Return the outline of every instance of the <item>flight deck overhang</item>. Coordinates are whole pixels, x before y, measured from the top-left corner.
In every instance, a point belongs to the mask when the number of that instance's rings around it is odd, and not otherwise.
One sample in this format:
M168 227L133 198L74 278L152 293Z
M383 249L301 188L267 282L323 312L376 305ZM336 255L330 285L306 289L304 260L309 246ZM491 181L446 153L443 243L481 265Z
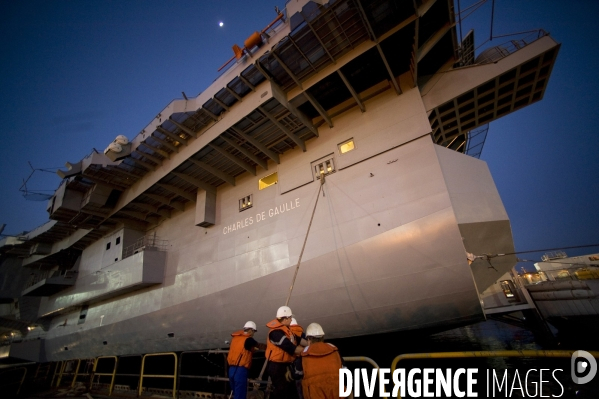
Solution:
M518 50L510 53L510 49L505 47L497 47L496 53L499 57L476 64L446 71L435 76L422 88L423 102L429 114L434 141L438 144L455 150L466 140L467 132L542 99L560 47L551 37L545 35L529 43L523 43L512 50Z
M235 177L246 172L254 174L256 166L267 170L269 161L279 163L279 155L296 147L306 149L305 141L318 136L318 127L325 122L332 126L331 118L356 105L364 111L364 101L389 88L401 93L398 76L408 72L413 53L414 30L418 30L417 18L425 20L417 46L441 48L440 37L447 37L447 27L452 25L453 13L445 1L414 2L408 1L402 4L392 1L366 3L353 0L342 0L333 2L300 2L301 12L292 12L288 19L274 25L258 46L249 50L198 97L172 101L132 141L131 154L117 163L64 172L65 176L76 177L68 182L70 193L85 197L94 184L105 184L115 192L123 192L115 203L88 209L63 207L66 211L56 215L79 227L108 228L122 222L144 230L170 217L171 212L184 210L186 204L196 202L198 191L214 192L220 184L235 184ZM293 100L287 93L298 86L302 91L302 98ZM323 83L305 90L302 86L309 78ZM343 59L329 79L325 69ZM355 50L366 43L363 54Z
M443 0L397 2L392 0L372 2L341 0L333 2L300 2L301 10L276 23L258 46L247 51L205 91L196 97L171 101L131 142L131 154L116 162L98 162L66 172L66 190L84 200L94 192L107 202L59 208L55 215L67 226L94 230L79 245L84 247L93 241L87 238L98 237L122 225L145 231L191 206L196 206L197 226L209 227L214 219L213 198L219 185L236 185L236 178L245 173L256 175L258 168L265 170L273 163L279 164L281 155L297 147L309 152L309 141L333 126L335 118L355 106L367 113L369 100L389 90L399 96L415 88L421 89L431 114L431 124L435 123L433 114L449 117L441 107L464 92L463 85L455 90L456 82L442 93L436 93L437 81L451 75L465 80L473 92L490 78L491 71L516 59L529 57L540 44L552 39L544 38L494 64L447 71L458 61L453 9ZM467 125L458 119L458 131L452 132L434 126L435 142L447 146L455 134L465 135ZM479 82L467 74L479 68L485 72ZM486 113L475 111L478 118L474 126L485 122ZM498 103L497 118L503 109Z

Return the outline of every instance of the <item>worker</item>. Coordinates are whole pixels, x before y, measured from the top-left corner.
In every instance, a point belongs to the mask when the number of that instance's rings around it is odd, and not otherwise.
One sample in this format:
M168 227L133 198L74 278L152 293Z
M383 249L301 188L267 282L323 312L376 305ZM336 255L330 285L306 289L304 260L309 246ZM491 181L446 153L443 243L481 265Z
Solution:
M293 316L291 321L290 328L292 332L296 337L296 339L300 340L303 339L305 340L306 338L303 327L297 323L297 321ZM295 381L297 392L298 390L298 395L299 399L304 399L303 393L302 382L301 380L297 380ZM306 343L307 345L307 340Z
M256 341L253 337L257 330L256 325L253 321L247 321L242 329L231 334L232 338L228 355L227 360L229 367L229 379L231 388L234 394L234 399L246 399L247 391L247 387L248 373L252 363L252 355L254 351L266 349L266 345Z
M298 398L298 394L291 371L291 366L297 355L303 350L303 346L299 345L302 342L296 338L289 327L291 323L293 315L291 309L287 306L282 306L277 310L276 317L266 325L270 330L267 341L266 358L268 362L267 370L273 385L273 391L270 397L272 399L293 399Z
M294 363L295 373L295 378L301 378L302 382L304 399L322 399L339 398L339 370L344 367L342 360L337 347L329 343L324 342L324 332L320 324L316 323L311 323L306 330L306 335L309 345L306 346Z
M296 337L300 339L304 339L306 338L303 327L297 323L297 321L293 316L291 321L290 328L292 332Z

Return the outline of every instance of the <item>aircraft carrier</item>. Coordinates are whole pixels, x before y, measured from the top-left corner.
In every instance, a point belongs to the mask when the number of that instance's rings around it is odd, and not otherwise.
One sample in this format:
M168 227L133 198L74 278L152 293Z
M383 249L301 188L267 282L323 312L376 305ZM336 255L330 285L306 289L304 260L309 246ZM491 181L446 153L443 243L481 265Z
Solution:
M516 263L515 255L495 258L491 266L480 254L514 253L510 222L486 163L478 159L489 123L543 98L560 45L543 31L536 31L475 54L473 31L458 41L457 14L452 0L293 0L265 27L256 27L242 45L234 45L231 59L211 86L198 96L174 100L137 132L123 132L103 151L96 151L58 172L63 179L47 206L50 221L28 233L0 240L3 357L42 362L84 358L219 348L248 318L263 326L286 301L301 253L301 261L289 303L299 321L321 323L330 338L461 325L486 318L480 295ZM256 337L263 341L267 328L261 328Z

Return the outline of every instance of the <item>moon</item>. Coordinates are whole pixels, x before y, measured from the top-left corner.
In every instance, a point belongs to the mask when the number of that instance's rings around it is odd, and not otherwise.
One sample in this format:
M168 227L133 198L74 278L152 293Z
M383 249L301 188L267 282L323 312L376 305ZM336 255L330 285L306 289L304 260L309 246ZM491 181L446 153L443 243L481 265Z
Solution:
M220 23L219 21L219 27L223 27L224 25L225 24L221 21Z

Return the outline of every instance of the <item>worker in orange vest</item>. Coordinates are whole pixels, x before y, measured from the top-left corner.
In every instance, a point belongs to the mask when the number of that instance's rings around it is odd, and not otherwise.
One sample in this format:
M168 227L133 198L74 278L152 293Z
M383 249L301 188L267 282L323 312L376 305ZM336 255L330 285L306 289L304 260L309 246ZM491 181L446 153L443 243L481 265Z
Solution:
M293 317L291 309L287 306L281 306L277 311L276 318L265 325L270 329L268 336L266 353L265 355L268 362L267 370L273 385L273 391L270 396L270 399L298 399L298 394L292 374L291 367L293 362L298 354L303 350L302 341L296 337L289 327Z
M294 334L298 339L303 339L307 338L305 336L303 327L297 323L297 320L293 317L289 328Z
M289 329L290 328L292 332L296 337L296 339L300 340L303 339L305 340L306 338L303 327L297 323L297 321L293 316L292 319ZM302 384L301 380L297 380L295 381L297 392L298 390L298 395L299 399L304 399L303 393ZM306 343L307 345L307 340Z
M309 345L305 347L295 362L295 368L296 378L302 378L303 395L305 399L323 399L340 398L339 393L339 369L344 368L343 362L337 348L332 344L324 342L324 332L319 323L311 323L306 330L306 335Z
M232 338L227 359L229 367L229 377L230 385L234 394L234 399L246 399L247 393L247 387L248 373L252 363L252 355L254 351L266 349L266 344L258 343L253 337L256 331L256 324L252 321L247 321L242 329L231 334Z

